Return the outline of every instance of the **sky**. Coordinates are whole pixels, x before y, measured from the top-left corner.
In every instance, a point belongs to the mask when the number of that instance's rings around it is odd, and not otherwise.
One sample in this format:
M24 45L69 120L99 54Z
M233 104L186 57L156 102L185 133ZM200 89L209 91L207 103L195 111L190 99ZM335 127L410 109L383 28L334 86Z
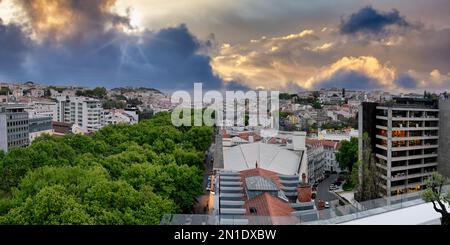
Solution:
M449 0L392 0L365 1L347 0L334 1L326 0L311 1L303 0L192 0L186 1L163 0L0 0L0 82L33 81L44 84L117 87L122 86L143 86L167 90L192 89L194 82L203 82L205 89L265 89L287 91L291 92L335 87L365 90L380 90L400 92L442 91L450 89L450 5Z

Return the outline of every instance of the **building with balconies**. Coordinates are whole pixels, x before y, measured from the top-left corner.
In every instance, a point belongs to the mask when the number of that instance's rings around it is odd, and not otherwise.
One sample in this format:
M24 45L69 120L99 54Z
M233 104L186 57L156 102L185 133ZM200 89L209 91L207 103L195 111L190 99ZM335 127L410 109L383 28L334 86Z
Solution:
M84 133L90 133L95 132L102 128L105 124L104 115L104 111L102 107L101 101L92 98L84 97L66 97L62 96L57 98L57 112L58 114L57 119L59 122L75 124L79 126Z
M439 110L437 101L431 100L412 98L394 98L392 102L382 103L363 102L360 108L359 121L359 129L360 139L359 148L360 160L362 156L363 147L370 147L376 159L380 178L379 182L383 190L382 196L390 196L422 190L425 186L425 181L433 172L437 171L438 161L439 137ZM370 142L370 146L363 146L362 136L365 132L369 135Z

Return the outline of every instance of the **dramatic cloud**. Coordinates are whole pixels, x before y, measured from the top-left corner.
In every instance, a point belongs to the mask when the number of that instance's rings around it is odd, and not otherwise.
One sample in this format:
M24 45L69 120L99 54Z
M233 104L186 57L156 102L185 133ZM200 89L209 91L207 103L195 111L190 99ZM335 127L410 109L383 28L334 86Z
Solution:
M2 18L0 21L0 78L2 71L7 71L9 70L14 71L20 69L21 65L25 61L27 52L30 47L30 41L27 37L22 31L21 27L17 25L13 24L7 25L3 24Z
M375 9L370 6L368 6L361 9L355 13L350 15L347 19L343 19L341 22L340 31L345 34L354 34L359 32L368 33L380 33L385 31L387 27L392 26L406 27L411 26L404 17L400 16L399 11L395 9L389 12L381 12Z
M345 57L328 66L322 67L316 74L306 81L306 87L338 87L366 89L385 88L396 89L395 85L393 82L396 76L396 72L394 68L388 66L380 63L375 57L360 56L362 57Z
M209 44L199 40L189 32L188 28L184 25L166 28L158 31L134 31L129 23L128 17L119 15L113 12L114 0L82 0L78 1L60 0L44 1L40 0L18 1L27 14L29 21L25 24L27 28L12 24L0 25L0 44L10 49L0 49L0 77L5 79L22 80L33 80L45 83L61 83L83 85L121 86L128 85L175 89L192 88L193 82L204 82L206 87L217 88L222 86L221 79L213 74L210 64L210 57L201 53L203 47ZM25 30L30 34L25 36Z
M71 0L16 0L24 10L29 18L29 22L35 34L39 38L61 40L65 38L75 38L79 40L87 38L91 35L96 33L105 31L107 28L120 26L129 27L129 18L126 16L121 16L111 11L111 10L117 0L79 0L75 1Z
M196 0L185 3L170 3L160 0L154 0L151 5L145 0L128 1L114 0L0 0L0 16L4 21L0 26L0 43L4 48L0 49L0 79L5 81L32 80L45 83L58 83L95 86L149 86L164 89L190 89L193 82L204 82L207 88L243 89L256 88L291 90L312 89L330 86L366 89L386 89L394 91L417 90L428 88L444 89L449 87L450 34L449 17L446 10L450 10L445 0L432 0L432 4L413 0L407 9L404 3L395 1L391 3L376 2L372 7L349 0L333 6L327 0L307 1L288 0L276 3L278 8L273 8L274 0L256 4L253 0L231 1L220 1Z
M387 89L393 91L418 90L428 87L435 88L445 85L450 85L442 82L446 77L441 75L439 79L430 79L429 74L431 70L438 69L444 74L450 72L448 61L450 57L450 28L438 29L416 24L409 24L397 11L381 12L370 7L366 7L349 16L343 24L314 30L308 29L298 32L271 37L264 36L260 38L237 44L225 44L219 49L219 53L213 59L214 70L225 79L237 81L254 88L260 86L268 88L296 88L288 85L294 84L300 88L307 89L326 87L340 87L364 89ZM353 32L358 35L342 34L342 29ZM427 75L414 76L409 71ZM402 30L390 28L393 26L403 28Z

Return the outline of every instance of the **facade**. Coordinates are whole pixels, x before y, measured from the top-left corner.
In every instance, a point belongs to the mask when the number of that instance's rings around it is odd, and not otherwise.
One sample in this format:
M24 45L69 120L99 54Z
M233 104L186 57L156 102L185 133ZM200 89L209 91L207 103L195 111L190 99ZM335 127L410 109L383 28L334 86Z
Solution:
M360 137L359 148L359 158L362 159L362 150L366 147L370 147L376 158L377 162L377 166L380 171L380 184L383 190L383 196L391 196L405 193L418 191L424 189L424 182L433 172L437 171L438 161L439 135L439 112L437 101L413 98L394 98L393 101L386 103L378 103L364 102L361 106L359 120ZM362 137L364 133L368 134L370 141L370 146L363 146Z
M439 115L440 119L439 140L439 149L440 147L438 158L438 171L446 177L450 178L450 150L448 150L450 147L450 101L447 97L439 101Z
M52 118L50 117L42 117L38 118L30 118L29 121L29 140L31 144L37 137L38 137L44 134L46 134L53 135L54 131L52 125Z
M104 124L104 114L101 102L96 99L84 97L57 97L57 108L58 112L57 121L66 123L70 123L78 125L84 133L90 133L95 132L102 128Z
M324 152L324 170L332 173L333 172L340 172L341 170L337 161L336 160L336 154L338 150L339 144L338 142L332 141L322 140L321 142L323 146Z
M306 142L307 151L308 173L308 177L309 177L308 181L313 184L325 178L325 155L324 148L320 140L314 139L307 139Z
M15 148L24 147L29 145L29 123L28 112L25 111L26 106L18 104L4 104L0 106L0 149L6 152L10 150Z
M104 113L104 122L107 124L133 124L137 123L137 119L123 110L112 109L110 110L105 110Z
M48 101L43 100L39 101L33 101L29 103L29 107L27 110L29 113L29 117L32 118L50 117L53 121L57 121L58 120L58 116L57 103L52 101Z

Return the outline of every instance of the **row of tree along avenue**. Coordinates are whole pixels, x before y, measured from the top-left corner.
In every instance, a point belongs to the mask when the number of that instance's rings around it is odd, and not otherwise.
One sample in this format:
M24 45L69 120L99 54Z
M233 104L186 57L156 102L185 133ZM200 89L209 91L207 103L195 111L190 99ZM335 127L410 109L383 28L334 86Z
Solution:
M47 135L38 139L30 147L17 149L0 155L0 224L158 224L165 213L189 212L197 196L202 193L202 178L204 170L204 152L210 145L213 132L213 127L187 127L177 128L171 125L170 113L162 113L149 120L133 125L111 125L104 128L91 137L79 135L69 135L59 138Z

